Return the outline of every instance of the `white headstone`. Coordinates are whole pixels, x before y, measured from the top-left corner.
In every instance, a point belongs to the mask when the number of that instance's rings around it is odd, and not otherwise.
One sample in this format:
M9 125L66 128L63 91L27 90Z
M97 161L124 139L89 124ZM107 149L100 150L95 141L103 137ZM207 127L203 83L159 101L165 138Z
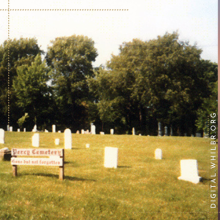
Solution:
M139 136L142 136L140 133Z
M10 132L14 131L13 130L13 127L11 125L10 127Z
M86 134L90 134L89 129L88 131L87 129Z
M61 133L60 129L58 132L59 133Z
M5 142L5 133L4 129L1 128L0 131L0 144L4 144Z
M60 141L57 137L55 140L55 145L59 145L59 141Z
M81 129L81 134L85 134L85 133L84 129Z
M7 127L7 131L10 131L10 128L8 124Z
M118 160L118 148L109 147L105 147L104 163L104 167L109 168L117 168Z
M65 128L64 135L64 145L65 149L72 149L72 139L71 130L67 128L66 130Z
M56 125L52 125L52 132L55 133L56 133Z
M45 128L45 132L48 133L48 130L46 129Z
M162 150L158 148L155 150L155 159L160 159L161 161L162 157Z
M104 135L105 133L104 132L100 132L100 135Z
M25 129L24 127L23 132L26 132L26 128Z
M196 184L200 182L201 177L198 174L198 167L197 160L193 159L185 159L187 160L182 160L180 161L181 175L181 176L177 178L180 180L182 180L189 181Z
M79 134L79 130L78 131L77 129L76 134Z
M86 144L86 148L90 148L90 144Z
M114 129L110 129L110 134L113 135L114 133Z
M32 146L35 147L39 147L39 133L35 133L32 137Z
M17 132L20 132L20 129L17 129Z
M91 125L91 132L92 134L96 134L96 126L95 125Z
M34 125L33 130L32 128L32 132L37 132L37 125Z
M132 130L132 134L135 135L135 128L133 126Z

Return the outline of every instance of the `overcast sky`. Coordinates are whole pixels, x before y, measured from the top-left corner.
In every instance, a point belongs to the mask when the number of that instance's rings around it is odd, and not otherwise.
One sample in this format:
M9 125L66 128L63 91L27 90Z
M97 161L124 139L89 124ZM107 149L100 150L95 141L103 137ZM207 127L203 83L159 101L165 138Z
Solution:
M93 66L105 65L106 61L110 60L112 54L117 55L119 51L118 49L120 44L131 41L136 37L144 41L157 38L158 35L163 35L167 32L171 33L175 31L179 32L179 39L185 41L189 41L191 45L197 42L197 46L203 50L201 58L217 62L218 42L218 1L216 0L135 0L113 0L109 1L99 0L21 0L10 0L10 9L128 9L128 11L61 11L10 11L10 38L31 37L36 37L41 48L46 51L50 41L58 37L75 35L83 35L87 36L93 40L98 51L98 56ZM0 44L8 38L8 11L0 11ZM0 0L0 9L8 9L8 0Z

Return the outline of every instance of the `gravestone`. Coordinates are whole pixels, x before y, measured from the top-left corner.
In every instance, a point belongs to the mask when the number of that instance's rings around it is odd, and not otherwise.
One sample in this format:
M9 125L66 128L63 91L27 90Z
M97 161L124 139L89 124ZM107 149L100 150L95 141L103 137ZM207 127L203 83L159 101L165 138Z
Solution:
M17 129L17 132L20 132L20 129Z
M61 133L60 129L58 132L59 133Z
M90 134L89 129L88 131L87 129L86 134Z
M158 122L158 136L162 136L162 131L161 122Z
M26 128L25 129L24 127L23 132L26 132Z
M32 146L35 147L39 147L39 140L40 142L39 137L39 133L35 133L32 137Z
M77 130L76 134L79 134L79 130Z
M5 133L4 129L1 128L0 131L0 144L4 144L5 142Z
M100 135L104 135L105 133L104 132L100 132Z
M90 144L86 144L86 148L90 148Z
M13 131L13 127L11 125L9 129L10 131L11 133Z
M114 129L110 129L110 134L113 135L114 133Z
M91 132L92 134L96 134L96 126L92 124L91 127Z
M109 147L105 147L104 163L104 167L109 168L117 168L118 160L118 148Z
M55 145L59 145L60 140L57 138L55 140Z
M178 177L179 180L183 180L191 182L196 184L200 182L201 177L198 174L198 167L197 160L193 159L185 159L187 160L182 160L180 161L181 175L182 176Z
M132 135L135 135L135 128L133 126L132 131Z
M81 129L81 134L85 134L85 133L84 129Z
M48 133L48 130L46 129L45 128L45 132Z
M170 130L170 135L173 136L173 127L171 125Z
M158 148L155 150L155 159L160 159L161 161L162 157L162 150Z
M168 136L168 127L166 125L164 129L165 129L165 136Z
M142 136L140 133L139 136Z
M32 128L32 132L37 132L37 125L34 125L33 130Z
M56 125L52 125L52 132L55 133L56 133Z
M10 128L8 124L7 127L7 131L10 131Z
M66 130L65 128L64 135L64 145L65 149L72 149L72 139L71 130L67 128Z

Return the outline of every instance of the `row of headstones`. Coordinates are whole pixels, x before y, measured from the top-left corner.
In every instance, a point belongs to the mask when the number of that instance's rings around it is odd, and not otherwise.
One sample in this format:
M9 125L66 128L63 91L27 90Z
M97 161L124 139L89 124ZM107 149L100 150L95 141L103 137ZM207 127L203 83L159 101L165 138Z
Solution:
M189 181L196 184L200 182L201 178L198 174L198 165L197 160L191 159L187 159L185 160L181 160L180 162L181 176L178 177L179 180L182 180ZM104 162L104 166L107 168L117 168L118 160L118 148L108 147L106 147L105 150ZM155 159L162 159L162 150L160 149L156 149L155 152Z
M162 127L161 122L158 122L158 136L162 136L163 132L162 131ZM166 125L164 128L164 136L168 136L168 128ZM171 125L170 130L170 136L173 136L173 129ZM202 134L200 133L196 133L196 137L202 137ZM187 136L187 133L184 133L184 136ZM193 133L191 136L192 137L194 137ZM203 136L206 137L207 137L207 135Z
M180 161L181 171L181 176L177 178L179 179L189 181L194 183L198 183L200 181L201 177L198 176L198 168L197 161L195 160L182 160ZM106 147L105 150L105 155L104 166L108 168L117 168L118 158L118 148ZM64 132L64 143L65 149L72 149L72 139L71 130L67 128ZM35 133L32 137L32 146L37 147L39 147L40 140L39 133ZM155 152L155 159L162 159L162 150L160 149L156 149ZM4 143L4 130L0 128L0 143ZM55 144L59 146L59 139L55 139ZM86 144L86 148L88 148L91 146L88 144Z

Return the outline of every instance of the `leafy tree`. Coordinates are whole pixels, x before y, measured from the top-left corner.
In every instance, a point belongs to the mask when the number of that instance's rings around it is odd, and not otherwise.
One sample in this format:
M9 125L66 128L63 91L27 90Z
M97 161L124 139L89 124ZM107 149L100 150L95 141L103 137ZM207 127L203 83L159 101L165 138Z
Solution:
M85 36L78 36L74 35L69 37L63 37L57 38L52 42L52 46L48 47L48 52L46 57L48 65L52 67L53 71L50 76L52 80L53 89L55 96L56 103L58 107L60 113L60 117L59 119L60 123L64 124L71 127L89 126L88 117L88 108L89 92L87 80L86 76L92 76L93 74L92 62L96 60L97 52L94 46L94 42L89 38Z
M143 41L135 38L132 42L124 43L119 47L120 53L116 56L112 55L111 60L107 63L108 71L104 74L99 74L95 79L97 86L102 93L99 93L99 105L103 112L115 103L121 108L111 108L111 111L116 111L121 113L120 117L124 119L126 125L126 129L130 131L134 125L142 134L149 132L154 133L157 129L157 122L160 121L165 125L172 125L178 134L185 132L195 132L195 121L197 116L196 112L201 105L204 98L208 97L210 93L209 85L210 79L207 73L208 69L214 69L216 68L200 58L202 50L198 49L196 45L191 46L188 42L179 41L179 36L177 32L171 34L167 33L163 36L153 40Z
M17 115L21 114L19 110L15 104L16 102L16 95L11 87L12 85L12 81L16 78L17 74L17 67L18 67L24 64L28 64L30 65L33 61L35 56L39 53L44 53L40 49L35 38L22 38L16 39L5 40L1 46L0 44L0 84L1 82L0 91L0 101L1 127L7 124L8 100L8 82L9 80L10 98L10 112L11 116L10 119L10 123L15 125ZM8 79L8 67L10 75ZM8 64L8 57L9 59L9 67Z
M30 65L25 64L21 66L17 67L17 77L13 81L13 88L17 98L17 103L16 101L17 106L21 108L23 112L27 112L32 120L35 124L42 125L45 120L49 114L51 106L51 94L47 84L49 78L48 73L49 75L49 69L46 65L46 61L42 62L40 54L38 54Z

